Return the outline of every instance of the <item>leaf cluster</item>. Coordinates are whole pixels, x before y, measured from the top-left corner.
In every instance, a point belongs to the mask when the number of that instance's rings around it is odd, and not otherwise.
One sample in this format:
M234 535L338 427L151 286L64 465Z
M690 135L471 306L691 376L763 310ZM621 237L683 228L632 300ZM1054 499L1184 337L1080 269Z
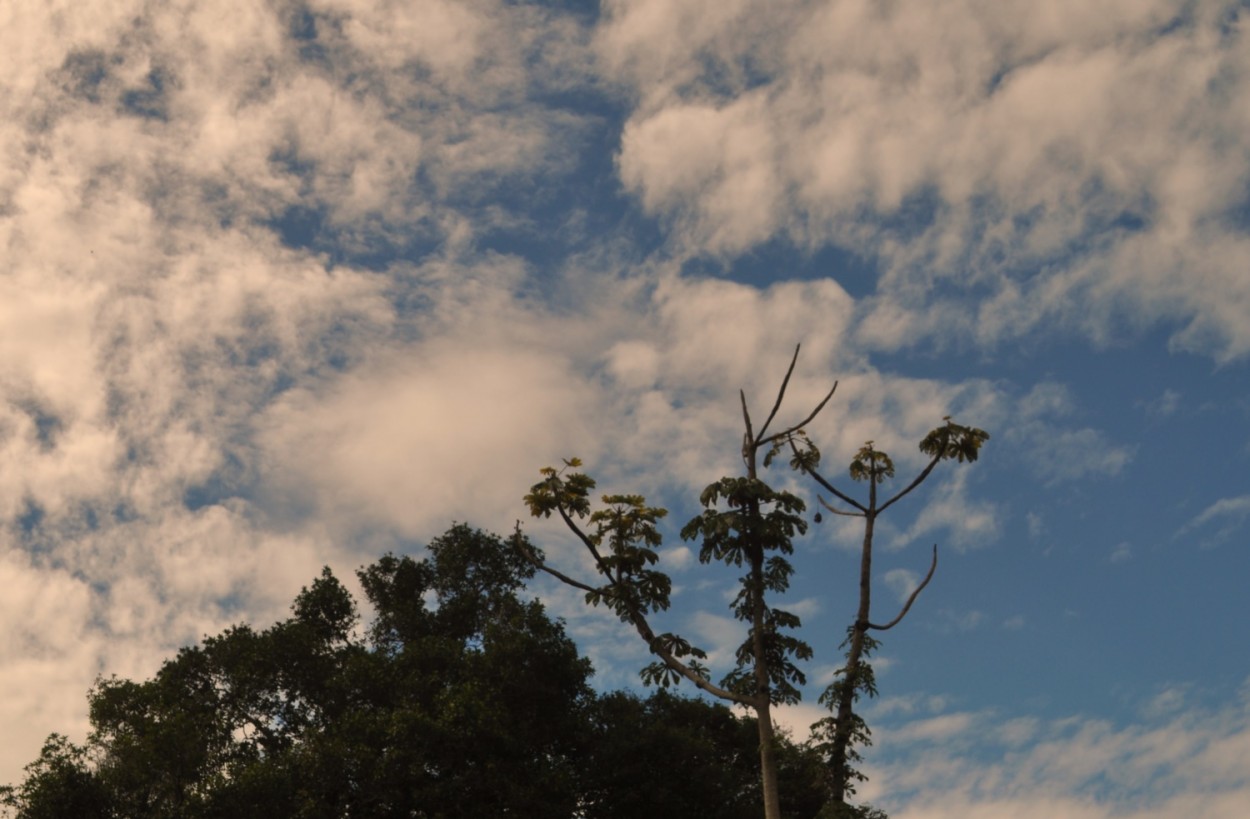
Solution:
M954 459L961 463L977 461L982 445L989 440L990 435L982 429L956 424L947 416L944 425L929 432L920 443L920 450L925 454L943 460Z
M785 593L795 570L787 557L793 553L793 538L807 531L804 502L793 494L774 490L766 482L750 477L725 477L707 486L700 497L705 512L691 519L681 531L683 540L701 539L699 558L704 565L714 561L749 570L739 578L739 589L730 606L735 618L748 624L747 635L735 652L736 666L721 683L723 687L744 697L759 696L756 668L761 664L767 673L769 700L774 703L795 703L802 697L799 689L807 680L796 662L807 660L813 655L810 646L789 633L801 625L797 615L766 605L767 595Z
M592 509L591 494L597 484L588 474L571 470L582 465L578 458L564 460L564 470L547 467L541 470L544 479L533 486L525 501L534 517L550 517L553 513L562 518L589 551L602 582L598 584L576 582L570 583L584 590L587 604L608 606L624 621L631 622L638 616L669 609L672 582L666 573L653 568L658 562L657 548L663 541L656 525L668 514L666 509L646 505L644 496L632 494L603 495L601 508ZM524 553L537 568L548 569L533 551ZM585 528L577 522L585 520Z

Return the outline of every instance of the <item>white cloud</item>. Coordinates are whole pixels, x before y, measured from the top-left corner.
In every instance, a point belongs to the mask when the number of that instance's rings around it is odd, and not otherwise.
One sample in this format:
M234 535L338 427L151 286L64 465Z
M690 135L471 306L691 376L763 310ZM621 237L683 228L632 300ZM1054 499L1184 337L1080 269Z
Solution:
M626 187L639 193L644 207L653 212L677 211L687 230L699 237L701 247L713 253L737 253L763 241L776 231L785 186L772 170L772 162L758 160L760 155L771 156L778 148L767 120L768 112L763 97L746 95L723 109L703 104L668 108L649 120L628 124L622 138L620 176Z
M1046 528L1044 520L1041 515L1034 512L1028 512L1026 515L1026 525L1030 540L1036 541L1040 539Z
M986 615L980 610L958 610L947 608L938 609L934 618L923 622L923 627L934 632L947 635L957 632L961 633L974 631L980 628L985 623Z
M874 730L878 748L892 748L888 762L874 766L864 797L905 819L938 817L1045 816L1150 819L1182 815L1235 817L1250 803L1250 783L1245 774L1250 757L1250 724L1244 703L1231 703L1215 710L1183 706L1176 697L1169 697L1165 707L1153 711L1139 724L1118 726L1095 720L1076 718L1043 721L1029 716L1006 720L992 712L958 712Z
M814 703L802 702L795 704L773 706L771 712L774 722L788 732L792 739L801 742L809 737L811 725L831 715L828 709Z
M1187 696L1190 686L1182 685L1169 685L1164 688L1148 702L1142 710L1143 717L1150 719L1157 719L1169 716L1173 716L1187 704Z
M745 638L745 625L732 618L703 611L698 611L690 619L691 632L698 638L698 642L693 641L708 653L707 664L715 670L713 676L718 672L724 674L733 669L735 653Z
M1201 513L1190 521L1186 528L1200 526L1215 520L1227 517L1231 517L1237 520L1243 520L1250 512L1250 494L1232 498L1225 498L1215 502L1209 506Z
M292 392L273 406L263 424L265 445L276 465L275 476L294 492L306 485L332 518L392 527L410 537L431 537L455 520L470 520L503 531L522 514L521 495L537 478L537 468L575 454L593 456L591 419L599 415L593 396L560 358L520 347L493 347L463 336L426 344L406 354L390 355L319 390Z
M1036 385L1017 402L1017 419L1006 427L1003 440L1017 450L1029 469L1049 485L1080 479L1090 475L1118 475L1132 459L1135 453L1135 447L1110 443L1103 432L1092 428L1075 426L1068 420L1058 424L1059 419L1069 419L1078 412L1069 390L1063 385L1048 382Z
M1201 544L1209 548L1225 542L1241 529L1250 516L1250 494L1237 497L1224 498L1214 502L1178 530L1176 537L1185 537L1196 531L1203 530L1209 531L1209 525L1216 521L1222 524L1214 533L1203 537Z
M1180 405L1182 396L1180 392L1172 389L1165 389L1161 395L1145 403L1145 410L1148 416L1156 418L1166 418L1174 415Z
M905 602L919 584L920 576L915 572L905 569L891 569L884 574L883 579L887 587L893 591L900 602Z
M884 718L895 714L909 716L919 713L938 714L946 710L949 704L948 698L942 695L911 693L912 694L886 696L872 701L866 708L867 713L874 719Z
M685 546L675 546L660 551L660 564L664 569L677 572L683 571L694 565L696 561L695 556L691 549Z
M824 603L820 597L808 597L796 600L781 600L776 602L775 606L802 618L809 619L814 617L823 609Z
M960 551L989 543L999 535L1001 514L995 504L988 501L970 499L967 485L969 472L957 467L950 477L931 491L930 498L909 527L889 541L889 547L897 548L926 539L934 532L944 532L949 545Z
M1026 2L928 4L915 0L884 7L842 2L722 3L691 26L696 4L611 3L597 43L605 63L641 100L626 128L620 160L622 180L648 211L673 221L677 244L689 252L734 253L780 235L810 246L830 242L883 260L880 292L863 325L862 340L891 349L927 338L958 338L990 345L1045 324L1076 328L1098 341L1157 320L1180 323L1173 344L1225 360L1250 352L1246 269L1250 243L1238 218L1250 169L1246 28L1231 2L1212 0L1180 9L1172 2L1038 5ZM933 296L935 283L955 285L954 296ZM964 300L973 288L987 296Z
M1001 629L1012 631L1017 631L1023 628L1026 622L1025 618L1021 615L1014 615L1004 620L1001 624Z
M928 742L943 742L967 731L973 723L975 715L968 713L953 713L910 722L901 728L890 730L887 735L891 741L901 743Z

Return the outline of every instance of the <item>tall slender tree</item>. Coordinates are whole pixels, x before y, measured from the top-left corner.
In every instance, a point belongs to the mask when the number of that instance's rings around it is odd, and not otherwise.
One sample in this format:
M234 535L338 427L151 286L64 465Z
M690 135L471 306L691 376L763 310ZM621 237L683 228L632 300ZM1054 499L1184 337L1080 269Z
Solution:
M937 545L933 547L931 563L925 576L908 597L898 614L886 623L871 620L873 547L877 518L924 483L941 461L975 462L982 446L991 437L983 430L958 424L946 417L943 425L931 430L919 443L920 451L930 459L907 485L884 501L879 498L879 486L895 476L895 465L888 454L876 448L873 441L866 442L853 458L848 469L851 480L867 483L867 500L857 500L841 490L819 471L821 453L802 430L795 431L783 443L791 452L790 466L808 476L843 505L839 506L818 496L819 505L835 515L863 518L864 524L861 544L857 611L840 648L845 649L845 663L820 698L833 714L814 725L814 731L829 762L834 815L856 816L846 801L855 791L855 783L866 778L855 766L862 758L856 747L871 744L871 731L854 707L862 695L873 696L878 692L869 658L880 642L870 633L887 631L900 623L933 576L937 565ZM768 452L768 461L780 453L783 444L778 443Z

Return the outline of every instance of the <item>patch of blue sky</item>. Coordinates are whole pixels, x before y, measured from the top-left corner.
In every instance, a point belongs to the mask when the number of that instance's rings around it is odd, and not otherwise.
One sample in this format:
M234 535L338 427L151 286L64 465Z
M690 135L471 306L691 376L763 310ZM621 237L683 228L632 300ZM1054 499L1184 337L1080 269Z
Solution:
M157 67L149 71L140 83L123 91L119 100L120 111L124 114L152 120L164 121L168 120L168 86L176 82L176 78L166 69Z
M878 270L877 262L851 250L829 243L810 249L801 247L788 237L779 235L739 255L726 259L697 256L684 261L681 268L683 275L717 277L763 289L779 281L833 279L855 299L862 298L876 293Z
M186 487L182 494L182 505L190 511L197 511L208 507L222 504L232 499L249 497L253 494L251 485L255 479L255 471L240 453L228 448L223 451L221 464L206 479Z

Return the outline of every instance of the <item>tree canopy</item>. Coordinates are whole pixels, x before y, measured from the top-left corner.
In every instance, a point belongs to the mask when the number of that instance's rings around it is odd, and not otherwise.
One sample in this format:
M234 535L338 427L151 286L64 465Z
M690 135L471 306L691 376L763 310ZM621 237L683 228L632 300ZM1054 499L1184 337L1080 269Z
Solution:
M243 623L176 653L150 680L100 679L89 694L91 732L82 746L54 733L18 785L6 789L0 801L16 817L316 817L576 817L608 819L756 816L760 799L754 773L756 724L721 706L659 692L645 700L626 692L598 694L590 686L592 667L540 602L519 595L533 570L519 550L486 533L459 524L431 543L424 558L388 555L357 572L373 615L363 625L356 601L328 568L296 597L289 617L261 631ZM788 815L813 817L825 800L818 753L783 737L779 747Z

